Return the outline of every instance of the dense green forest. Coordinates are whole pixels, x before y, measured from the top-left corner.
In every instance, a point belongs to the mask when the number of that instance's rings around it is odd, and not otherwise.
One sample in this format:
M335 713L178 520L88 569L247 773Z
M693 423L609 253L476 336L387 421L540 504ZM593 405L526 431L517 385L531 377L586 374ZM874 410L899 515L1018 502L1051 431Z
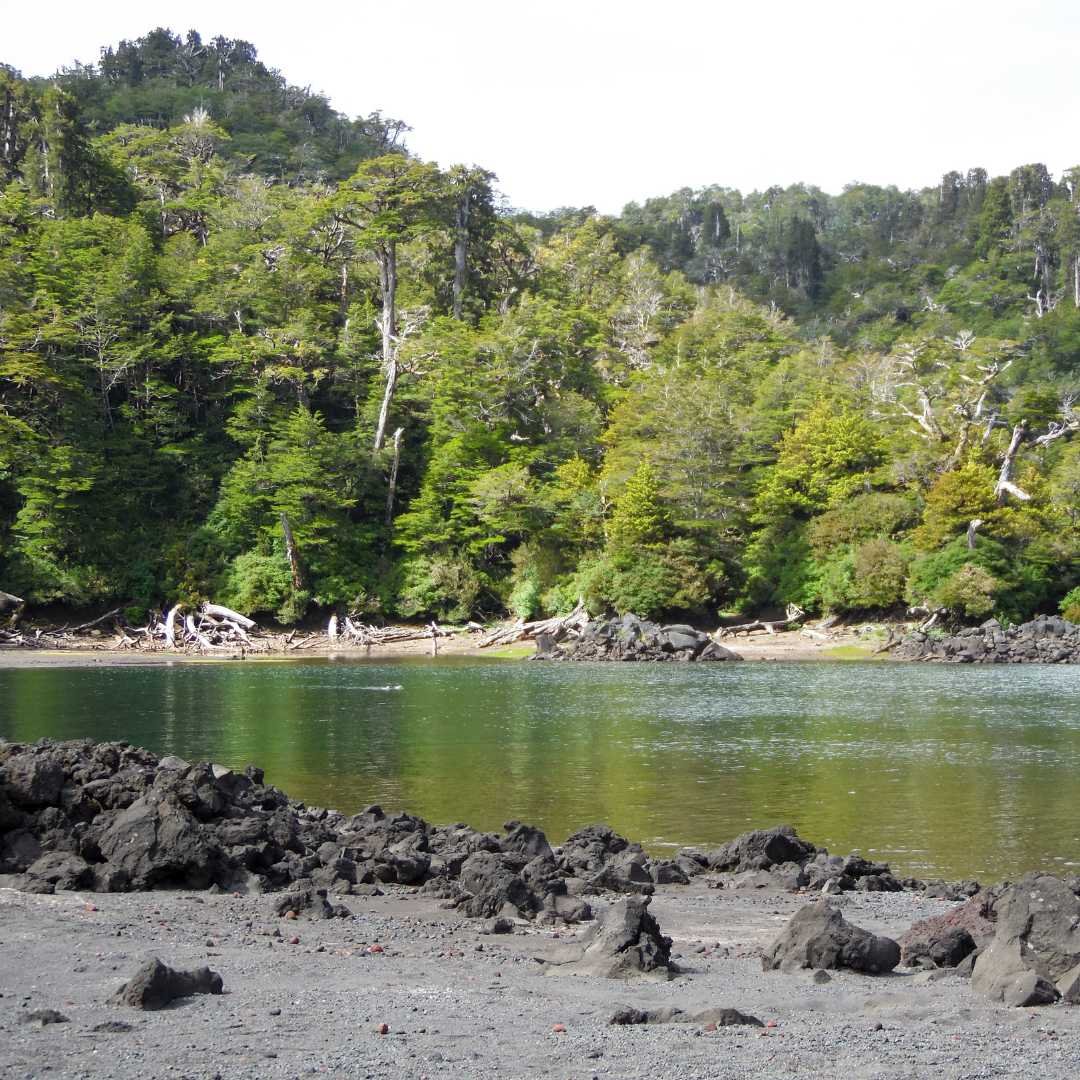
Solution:
M405 124L376 114L351 120L262 64L250 43L158 30L45 80L0 67L0 586L36 604L148 606L203 597L287 621L330 608L386 617L528 615L566 610L582 595L591 608L716 619L717 611L799 604L814 612L865 613L921 606L969 620L1060 609L1080 617L1080 302L1080 167L1057 178L1035 163L996 178L975 167L918 192L853 183L837 196L803 185L744 194L727 188L687 189L605 217L586 207L536 215L512 210L482 167L438 168L407 153Z

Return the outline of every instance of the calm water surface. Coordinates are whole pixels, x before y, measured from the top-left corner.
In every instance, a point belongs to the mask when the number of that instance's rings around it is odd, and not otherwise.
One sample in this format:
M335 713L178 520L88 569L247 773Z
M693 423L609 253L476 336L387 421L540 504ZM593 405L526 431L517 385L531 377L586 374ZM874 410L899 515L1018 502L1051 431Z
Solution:
M954 667L876 663L709 665L555 665L449 658L440 661L260 663L97 668L0 669L0 738L25 741L40 737L122 739L165 753L241 766L254 761L291 796L351 812L371 802L409 810L436 822L461 821L491 829L514 817L541 825L555 841L588 822L604 821L659 852L670 846L716 844L748 828L789 821L806 837L839 852L860 848L910 873L995 879L1038 867L1080 866L1080 668L1064 666Z

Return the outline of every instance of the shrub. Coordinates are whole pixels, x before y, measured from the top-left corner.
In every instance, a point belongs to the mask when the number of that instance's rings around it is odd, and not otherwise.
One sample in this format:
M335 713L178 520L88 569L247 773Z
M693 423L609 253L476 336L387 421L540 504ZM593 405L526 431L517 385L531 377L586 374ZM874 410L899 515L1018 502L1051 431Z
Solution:
M293 589L290 569L282 555L269 556L253 551L248 551L235 557L226 570L219 593L220 602L248 616L261 612L281 611L290 599Z
M609 551L582 562L573 580L573 591L582 596L591 612L614 609L617 613L631 612L648 617L671 611L698 611L712 595L710 578L689 541L674 540L664 544L650 545L633 550Z
M1074 623L1080 623L1080 585L1068 592L1061 602L1059 609L1063 617Z
M487 580L462 553L452 552L414 558L406 564L397 606L400 613L408 617L425 614L453 621L467 619L473 614L481 597L488 586Z
M879 538L867 541L854 550L853 561L852 600L855 607L870 609L891 607L902 599L904 592L909 560L900 546L888 540Z
M932 598L936 605L947 609L951 612L971 617L981 617L993 610L996 595L1000 589L1001 583L983 567L973 564L969 564L962 567L939 584Z

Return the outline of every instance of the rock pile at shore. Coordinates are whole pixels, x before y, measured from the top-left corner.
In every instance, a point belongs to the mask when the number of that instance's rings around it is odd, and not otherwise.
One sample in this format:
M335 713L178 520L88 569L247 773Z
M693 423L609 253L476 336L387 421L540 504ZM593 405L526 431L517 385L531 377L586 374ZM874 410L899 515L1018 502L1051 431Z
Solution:
M654 662L723 661L742 660L741 656L716 643L710 636L690 626L681 624L662 626L629 613L619 617L590 622L578 638L557 644L549 637L540 636L537 640L536 659L590 661L650 661Z
M279 918L351 919L351 912L326 894L378 895L380 884L412 886L485 923L480 933L511 933L517 920L562 925L593 918L587 897L615 891L625 898L605 906L595 928L571 941L551 943L561 954L541 958L553 973L668 979L676 971L671 945L648 909L654 888L711 872L710 885L729 889L768 888L817 893L762 954L766 970L816 968L815 981L828 982L827 967L874 973L889 971L900 961L936 979L944 970L971 977L972 987L993 1002L1029 1006L1063 1000L1080 1003L1080 880L1033 873L1016 884L980 889L976 882L949 886L896 878L887 866L855 855L835 856L802 839L789 825L749 832L709 852L686 851L659 861L605 825L589 826L554 848L536 827L511 820L498 835L458 824L437 827L409 814L388 815L375 805L352 817L291 801L251 765L243 772L156 755L121 743L43 741L32 745L0 743L0 874L14 874L23 891L43 893L74 889L120 892L173 887L256 893L281 890L273 908ZM847 922L830 893L918 890L926 896L968 900L962 905L916 924L894 941ZM216 992L221 986L212 972L172 977L174 987ZM144 981L152 989L164 976L148 969Z
M541 830L512 820L501 835L479 831L463 824L436 826L407 813L388 815L375 805L354 816L302 805L266 783L262 771L252 765L242 772L211 764L191 764L119 743L44 741L31 745L0 743L0 873L20 875L22 889L35 892L80 889L108 892L171 887L249 891L287 890L310 901L322 889L342 893L373 891L385 883L421 886L479 919L508 915L552 922L575 922L592 917L586 896L604 891L649 895L658 883L684 882L707 865L703 856L656 860L603 824L582 829L554 850Z
M906 636L895 648L892 655L898 659L963 663L1080 663L1080 626L1057 616L1040 616L1028 622L1005 630L996 619L991 619L976 627L965 628L952 635L942 636L918 632Z

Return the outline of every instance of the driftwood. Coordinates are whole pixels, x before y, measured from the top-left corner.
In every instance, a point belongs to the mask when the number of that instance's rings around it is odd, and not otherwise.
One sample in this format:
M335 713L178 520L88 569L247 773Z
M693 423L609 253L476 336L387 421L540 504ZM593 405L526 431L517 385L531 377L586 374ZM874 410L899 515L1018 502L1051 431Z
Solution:
M365 646L391 644L419 640L431 641L435 637L452 637L461 632L459 629L435 626L433 631L432 626L420 628L412 627L378 627L355 622L347 615L339 624L335 616L331 620L327 630L327 637L332 641L344 641L350 644Z
M729 626L720 627L715 636L719 638L730 636L737 636L742 633L749 634L755 631L764 630L770 635L775 634L777 628L786 627L799 622L804 618L806 613L795 604L787 604L786 618L777 620L755 620L751 622Z
M528 623L522 620L495 628L478 643L478 648L486 648L498 645L505 645L522 640L534 639L540 635L546 635L557 641L569 636L579 636L588 624L589 615L580 599L573 611L566 615Z

